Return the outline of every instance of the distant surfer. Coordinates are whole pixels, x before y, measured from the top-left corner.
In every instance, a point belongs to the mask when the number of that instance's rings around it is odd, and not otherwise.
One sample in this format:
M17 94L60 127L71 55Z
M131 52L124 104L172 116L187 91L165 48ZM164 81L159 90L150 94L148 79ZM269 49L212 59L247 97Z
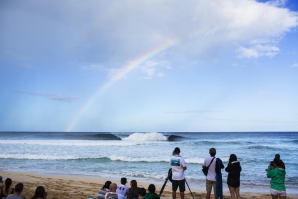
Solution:
M185 161L180 155L180 149L177 147L176 147L173 152L173 157L171 157L170 162L170 164L172 168L172 198L175 199L176 199L176 193L178 186L179 188L180 194L180 198L183 199L184 199L185 183L185 179L184 170L186 170L187 169Z

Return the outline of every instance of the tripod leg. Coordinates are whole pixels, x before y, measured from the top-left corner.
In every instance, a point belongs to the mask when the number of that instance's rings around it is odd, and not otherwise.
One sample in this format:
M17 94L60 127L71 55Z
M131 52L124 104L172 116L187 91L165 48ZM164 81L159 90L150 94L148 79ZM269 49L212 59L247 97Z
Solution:
M185 179L185 181L189 190L191 194L193 199L194 199L194 197L187 182Z

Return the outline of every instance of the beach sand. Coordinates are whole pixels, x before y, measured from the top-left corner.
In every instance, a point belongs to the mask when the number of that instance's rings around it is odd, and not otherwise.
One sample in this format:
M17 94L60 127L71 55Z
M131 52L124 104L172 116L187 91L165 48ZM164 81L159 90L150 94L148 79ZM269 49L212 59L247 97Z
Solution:
M86 199L89 197L96 198L98 190L102 187L105 181L109 180L118 184L120 183L120 179L108 179L92 177L84 176L78 176L44 175L32 173L0 171L0 176L4 177L3 178L3 182L7 178L11 178L13 182L12 186L14 187L17 183L22 182L24 185L24 190L21 196L25 196L28 199L34 195L34 192L37 186L44 186L48 194L47 199ZM249 192L241 192L241 199L271 199L270 194L266 193L254 193L254 189ZM201 199L205 198L206 191L202 189L197 189L191 188L191 190L195 199ZM171 184L172 183L168 182L162 195L161 198L171 199ZM147 189L148 185L152 182L138 182L138 187L143 187ZM298 194L288 194L287 199L298 199ZM156 187L156 193L160 193L159 192L162 186L162 184L153 183ZM193 199L188 189L185 193L185 199ZM224 199L230 198L229 193L224 191ZM181 198L180 197L178 191L177 193L177 199ZM128 178L128 181L133 180ZM1 187L4 183L0 184ZM127 185L129 186L129 182Z

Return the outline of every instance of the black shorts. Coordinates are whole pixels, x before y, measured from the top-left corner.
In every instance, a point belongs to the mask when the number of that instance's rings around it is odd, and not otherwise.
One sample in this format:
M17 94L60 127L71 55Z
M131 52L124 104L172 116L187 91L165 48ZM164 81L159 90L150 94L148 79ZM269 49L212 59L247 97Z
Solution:
M179 191L182 192L186 191L185 190L185 179L181 180L172 180L172 191L176 191L179 186Z

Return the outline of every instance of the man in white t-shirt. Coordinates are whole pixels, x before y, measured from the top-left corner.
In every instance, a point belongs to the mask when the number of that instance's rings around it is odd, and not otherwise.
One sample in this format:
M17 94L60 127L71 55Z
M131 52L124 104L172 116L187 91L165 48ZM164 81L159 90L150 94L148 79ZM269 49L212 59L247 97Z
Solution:
M184 199L185 183L185 179L184 170L186 170L187 169L185 161L179 154L180 154L180 149L177 147L176 147L173 152L173 158L172 156L170 160L170 164L172 167L172 198L175 199L176 199L176 192L179 186L180 195L180 199Z
M123 195L119 193L116 193L117 185L116 183L111 183L109 189L110 191L105 194L105 199L126 199L126 196Z
M205 166L206 168L209 164L210 165L209 168L208 173L206 177L206 189L207 193L206 195L206 199L210 199L210 195L213 187L214 195L215 197L213 198L216 198L216 159L215 157L216 153L216 149L214 148L210 148L209 151L210 157L205 158L204 162L202 166L203 167Z
M129 187L125 185L127 183L127 179L124 177L122 178L121 179L121 184L117 186L116 194L117 193L124 195L126 198L128 194Z

